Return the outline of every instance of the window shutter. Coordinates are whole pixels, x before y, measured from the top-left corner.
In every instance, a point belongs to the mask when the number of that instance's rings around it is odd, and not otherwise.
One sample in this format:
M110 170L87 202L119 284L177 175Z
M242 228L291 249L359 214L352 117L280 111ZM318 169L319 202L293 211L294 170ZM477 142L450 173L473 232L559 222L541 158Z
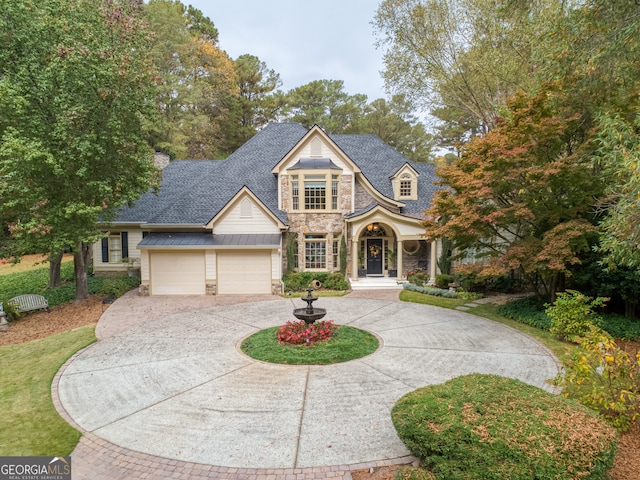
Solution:
M121 232L121 246L122 258L127 258L129 257L128 248L128 232Z
M102 238L101 244L102 254L102 262L104 263L108 263L109 261L108 242L108 238L104 237L106 238Z

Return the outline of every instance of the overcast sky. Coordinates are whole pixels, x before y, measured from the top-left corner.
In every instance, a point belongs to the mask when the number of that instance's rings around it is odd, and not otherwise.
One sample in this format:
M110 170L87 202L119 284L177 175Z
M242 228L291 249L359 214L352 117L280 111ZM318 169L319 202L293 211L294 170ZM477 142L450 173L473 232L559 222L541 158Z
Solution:
M191 4L212 20L219 32L219 47L236 60L240 55L249 54L256 56L279 75L283 83L282 90L286 91L315 80L344 80L344 91L351 95L362 93L367 95L369 102L378 98L387 98L380 73L383 68L381 51L374 46L375 39L371 23L379 4L379 0L325 0L321 2L310 2L303 0L181 0L184 5Z

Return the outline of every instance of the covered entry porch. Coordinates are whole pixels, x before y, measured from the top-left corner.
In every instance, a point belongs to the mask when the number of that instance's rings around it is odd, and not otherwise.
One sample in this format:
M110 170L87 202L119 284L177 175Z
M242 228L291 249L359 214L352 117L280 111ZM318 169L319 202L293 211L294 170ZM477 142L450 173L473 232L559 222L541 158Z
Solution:
M426 241L424 228L419 224L419 220L394 213L378 205L370 211L358 216L352 217L347 220L351 230L351 282L379 277L385 277L399 281L406 280L408 272L419 270L428 271L430 278L429 283L435 283L435 277L437 273L437 242Z

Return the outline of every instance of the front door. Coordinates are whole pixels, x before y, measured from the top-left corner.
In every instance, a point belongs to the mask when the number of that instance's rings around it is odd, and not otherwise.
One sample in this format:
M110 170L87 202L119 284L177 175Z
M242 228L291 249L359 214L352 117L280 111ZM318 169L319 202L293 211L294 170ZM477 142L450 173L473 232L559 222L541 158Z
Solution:
M367 275L382 275L383 271L383 240L380 238L371 238L367 240Z

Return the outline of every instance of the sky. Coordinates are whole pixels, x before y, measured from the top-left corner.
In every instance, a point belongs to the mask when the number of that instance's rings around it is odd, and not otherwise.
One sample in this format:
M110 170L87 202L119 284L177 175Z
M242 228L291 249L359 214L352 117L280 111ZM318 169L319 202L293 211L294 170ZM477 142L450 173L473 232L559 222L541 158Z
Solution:
M281 90L287 91L315 80L343 80L344 90L349 95L366 94L369 102L379 98L387 98L380 72L383 68L383 52L374 45L376 39L371 23L380 2L376 0L325 0L321 2L310 2L303 0L182 0L182 4L194 6L213 21L219 33L219 47L235 60L241 55L250 54L257 57L279 75L283 83Z

